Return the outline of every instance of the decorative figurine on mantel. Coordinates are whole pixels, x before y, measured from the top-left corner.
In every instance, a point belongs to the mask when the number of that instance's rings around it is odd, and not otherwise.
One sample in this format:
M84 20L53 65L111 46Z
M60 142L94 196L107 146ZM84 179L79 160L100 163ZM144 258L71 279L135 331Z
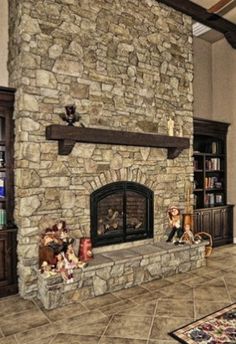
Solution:
M81 117L77 111L76 113L76 108L75 104L71 104L66 106L65 107L65 113L60 114L60 116L62 119L62 120L67 122L68 124L68 126L74 126L74 123L78 121L80 121ZM83 128L84 126L84 124L80 122L80 124Z
M168 209L169 222L172 228L172 229L168 237L167 242L179 243L180 239L181 238L183 234L183 230L181 226L181 220L180 213L180 209L175 206L173 206Z
M168 135L170 136L174 136L174 120L170 117L167 122L168 131Z

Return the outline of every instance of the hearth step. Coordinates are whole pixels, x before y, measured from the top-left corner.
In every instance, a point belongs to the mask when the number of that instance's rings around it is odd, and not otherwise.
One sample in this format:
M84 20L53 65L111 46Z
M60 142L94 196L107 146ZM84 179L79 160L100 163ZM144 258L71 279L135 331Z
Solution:
M94 259L90 261L87 267L83 269L78 269L74 271L73 283L66 284L62 279L60 274L48 277L39 273L38 280L38 297L46 309L52 309L60 306L94 297L100 295L135 286L155 279L159 279L179 273L186 272L206 265L205 256L205 247L208 243L207 241L199 244L175 246L171 243L162 242L150 244L150 243L138 246L94 254Z

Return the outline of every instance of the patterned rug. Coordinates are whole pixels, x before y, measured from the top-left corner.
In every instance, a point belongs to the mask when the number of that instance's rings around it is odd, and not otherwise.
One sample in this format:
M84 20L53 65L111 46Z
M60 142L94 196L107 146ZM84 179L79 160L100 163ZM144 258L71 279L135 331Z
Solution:
M176 339L181 343L192 344L200 343L201 344L236 344L236 303L233 304L218 311L202 318L185 326L173 331L169 335Z

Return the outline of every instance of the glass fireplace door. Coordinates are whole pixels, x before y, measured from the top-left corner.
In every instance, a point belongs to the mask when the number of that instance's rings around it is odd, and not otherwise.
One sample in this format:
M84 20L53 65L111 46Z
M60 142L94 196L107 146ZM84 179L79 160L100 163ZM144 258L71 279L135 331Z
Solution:
M106 185L92 193L90 198L91 222L91 235L93 247L143 239L150 237L153 237L153 193L151 190L140 184L132 182L118 182Z

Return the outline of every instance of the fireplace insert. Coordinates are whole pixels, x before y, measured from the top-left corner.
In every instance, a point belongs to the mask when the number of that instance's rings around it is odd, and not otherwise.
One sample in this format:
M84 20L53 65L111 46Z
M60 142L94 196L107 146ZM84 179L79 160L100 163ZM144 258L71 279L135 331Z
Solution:
M93 247L144 239L153 237L153 191L140 184L132 182L115 182L104 186L93 192L90 197L91 223L91 236Z

